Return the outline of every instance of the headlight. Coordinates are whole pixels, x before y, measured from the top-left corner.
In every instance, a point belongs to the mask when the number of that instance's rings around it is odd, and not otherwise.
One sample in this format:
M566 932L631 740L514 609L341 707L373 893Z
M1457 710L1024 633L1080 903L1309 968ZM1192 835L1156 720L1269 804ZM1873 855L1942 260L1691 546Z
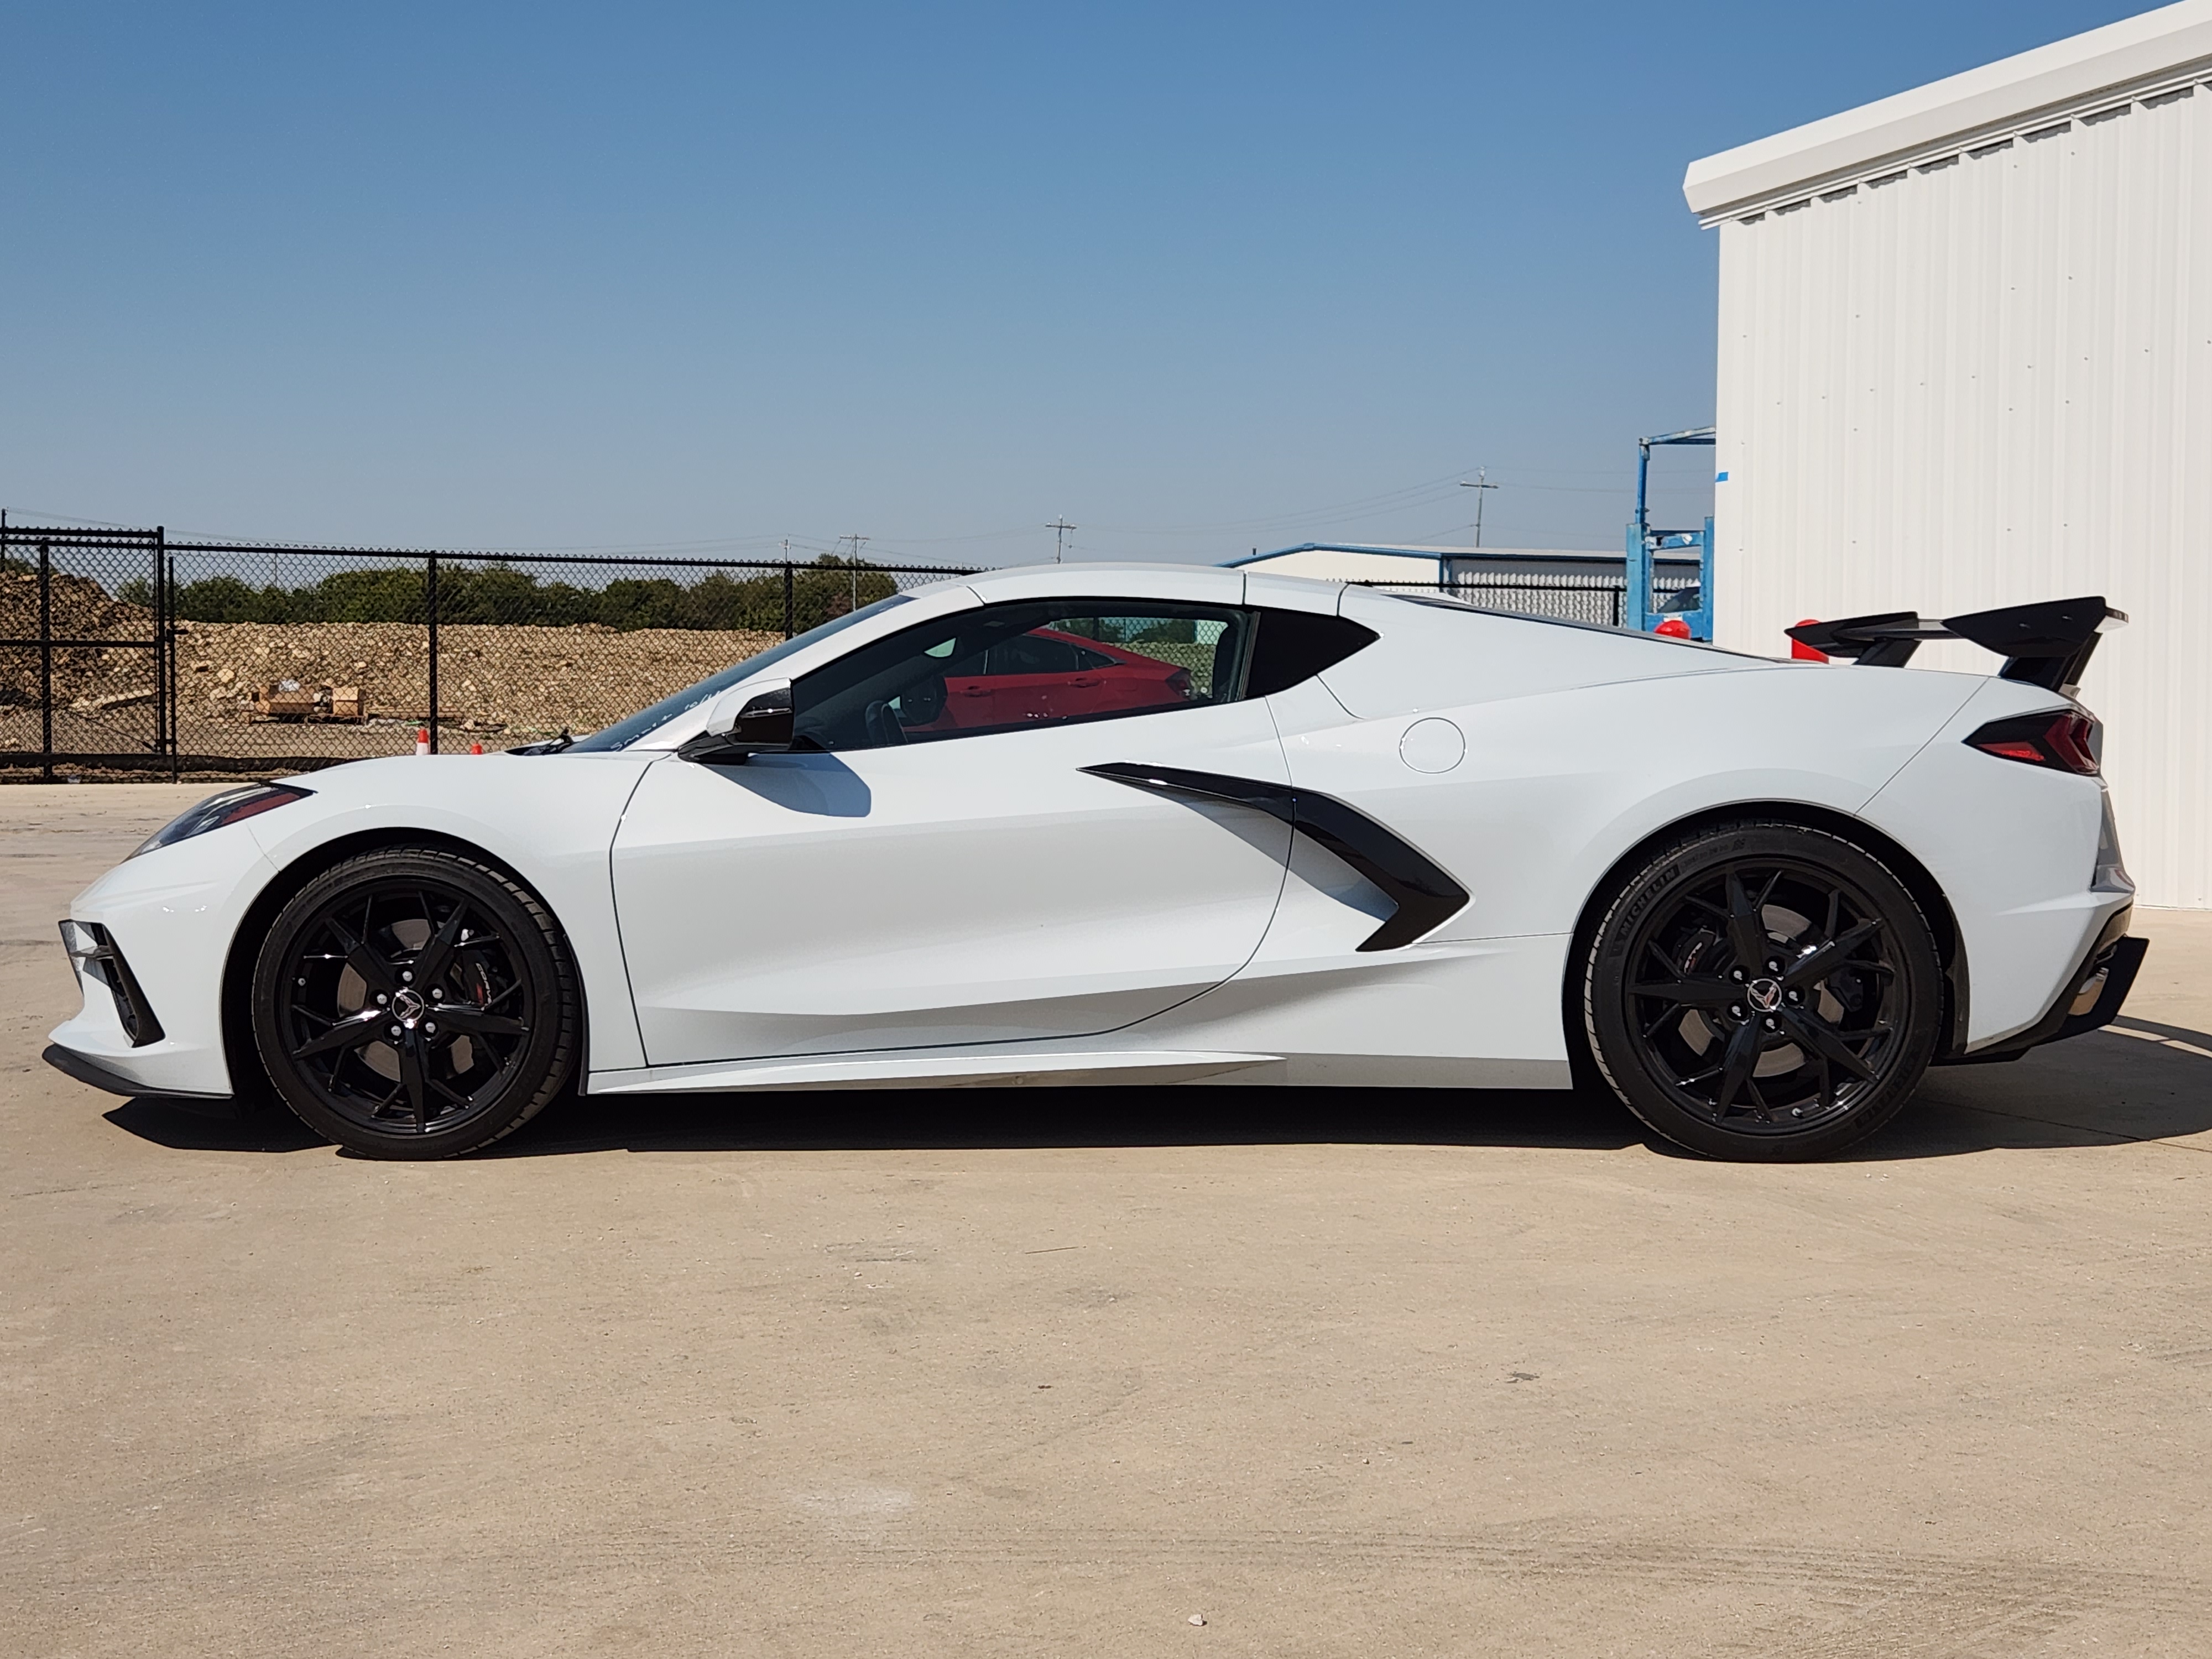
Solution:
M188 810L134 849L132 857L227 826L308 796L313 792L287 784L251 784L221 792Z

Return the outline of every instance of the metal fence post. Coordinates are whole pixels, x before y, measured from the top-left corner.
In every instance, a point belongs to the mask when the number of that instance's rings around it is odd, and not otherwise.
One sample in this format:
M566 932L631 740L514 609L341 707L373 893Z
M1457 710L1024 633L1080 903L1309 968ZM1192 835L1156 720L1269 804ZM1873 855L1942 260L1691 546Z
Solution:
M794 565L787 559L783 569L784 588L784 636L787 641L794 636L795 624Z
M153 684L151 708L153 728L150 749L159 757L164 751L167 677L164 671L165 604L160 535L158 526L150 545L143 550L149 553L147 585L151 613L150 669Z
M39 633L40 666L41 745L41 778L44 782L53 782L53 709L52 643L51 607L51 562L49 544L42 540L39 545Z
M439 672L438 556L433 552L426 556L426 608L428 659L428 745L433 755L439 751Z
M1654 564L1651 540L1638 524L1632 523L1626 528L1625 556L1625 614L1621 625L1636 631L1648 631L1652 625L1652 578Z
M170 781L174 782L178 777L175 699L173 601L164 526L156 526L153 538L153 592L155 618L155 751L167 756Z
M171 781L179 781L181 769L180 720L181 706L178 693L177 661L177 636L179 630L179 603L173 554L167 552L164 535L164 575L166 592L168 737Z

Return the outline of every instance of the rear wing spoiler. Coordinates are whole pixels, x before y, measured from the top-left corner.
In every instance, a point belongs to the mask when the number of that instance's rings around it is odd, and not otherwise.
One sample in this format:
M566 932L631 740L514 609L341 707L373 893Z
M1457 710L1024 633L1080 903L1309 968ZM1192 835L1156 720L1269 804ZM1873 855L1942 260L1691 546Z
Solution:
M1830 622L1808 622L1784 630L1790 638L1826 656L1854 659L1862 666L1904 666L1923 641L1966 640L2006 658L1999 676L2072 696L2101 635L2128 623L2126 614L2109 607L2101 595L1992 609L1925 623L1913 611L1875 614Z

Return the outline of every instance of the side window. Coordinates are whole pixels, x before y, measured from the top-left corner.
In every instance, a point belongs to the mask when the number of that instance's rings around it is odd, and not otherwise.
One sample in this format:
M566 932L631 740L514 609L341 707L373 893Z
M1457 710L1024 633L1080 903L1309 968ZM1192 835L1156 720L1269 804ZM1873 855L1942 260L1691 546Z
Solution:
M1252 629L1249 614L1232 608L1158 601L1057 599L988 606L894 634L802 678L794 687L796 737L800 746L834 750L870 748L1174 710L1237 700L1243 694Z

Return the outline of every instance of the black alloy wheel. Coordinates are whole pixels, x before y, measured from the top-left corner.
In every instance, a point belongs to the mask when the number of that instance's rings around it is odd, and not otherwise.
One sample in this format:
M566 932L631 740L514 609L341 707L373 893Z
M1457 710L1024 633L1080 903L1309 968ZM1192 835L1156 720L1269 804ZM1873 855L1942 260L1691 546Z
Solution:
M1913 897L1881 861L1842 836L1788 823L1757 823L1702 832L1662 850L1623 886L1595 933L1584 971L1584 1026L1599 1068L1620 1099L1662 1136L1710 1156L1754 1160L1803 1159L1829 1154L1873 1133L1903 1107L1934 1054L1942 1010L1941 964L1932 933Z
M310 881L281 911L262 943L252 986L253 1026L259 1054L280 1096L310 1126L353 1152L387 1158L442 1158L476 1149L517 1128L559 1092L574 1062L579 1024L575 979L564 943L542 904L501 872L441 848L389 848L354 858Z

